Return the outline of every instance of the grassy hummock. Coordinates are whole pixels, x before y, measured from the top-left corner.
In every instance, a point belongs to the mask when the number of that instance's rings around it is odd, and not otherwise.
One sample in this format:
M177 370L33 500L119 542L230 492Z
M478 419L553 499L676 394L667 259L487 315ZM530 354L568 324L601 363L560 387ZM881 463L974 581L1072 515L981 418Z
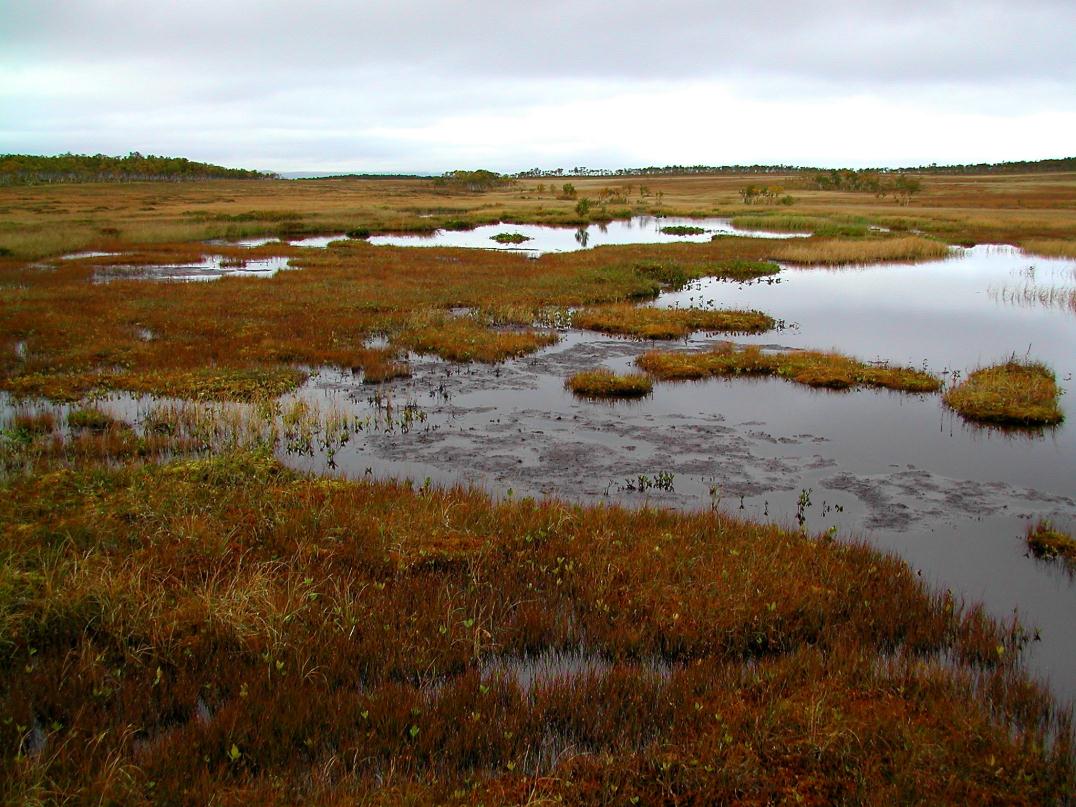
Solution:
M640 373L618 374L604 368L580 372L567 379L565 386L577 395L595 398L631 398L644 397L652 392L653 382L647 375Z
M963 381L945 392L944 402L966 419L979 422L1015 426L1041 426L1059 424L1065 418L1059 406L1060 393L1053 372L1041 362L1022 362L1011 359L1003 363L975 370Z
M1045 559L1056 559L1063 563L1068 570L1076 572L1076 541L1068 534L1056 528L1048 521L1039 519L1034 525L1029 524L1026 533L1025 539L1031 552L1037 557Z
M667 235L684 236L705 234L706 229L698 226L678 225L660 227L660 232Z
M624 304L612 304L582 309L574 313L572 323L578 328L613 334L652 339L673 339L685 337L697 331L732 333L759 333L774 328L775 321L767 315L754 310L711 310L691 308L679 309L670 309Z
M491 239L501 244L519 244L533 239L531 237L518 233L499 233L490 237Z
M637 359L637 365L660 380L688 380L722 376L747 375L763 376L776 375L807 386L832 389L846 389L858 386L880 387L908 392L935 392L941 387L938 377L921 370L864 363L842 354L811 351L764 352L757 346L737 347L729 342L723 342L705 352L649 351Z

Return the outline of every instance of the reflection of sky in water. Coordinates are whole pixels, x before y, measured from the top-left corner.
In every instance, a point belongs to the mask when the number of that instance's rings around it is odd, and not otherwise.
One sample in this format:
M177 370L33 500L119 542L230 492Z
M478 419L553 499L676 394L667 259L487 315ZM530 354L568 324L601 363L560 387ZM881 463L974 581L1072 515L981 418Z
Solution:
M566 252L606 245L646 243L707 242L716 234L737 235L768 238L785 238L806 237L804 233L776 233L743 230L733 227L726 218L693 219L689 218L640 216L629 219L595 224L579 228L554 227L538 225L501 223L481 226L469 231L440 230L430 234L386 235L369 237L369 243L377 245L483 248L519 252L533 255L548 252ZM523 243L502 245L491 238L501 233L518 233L532 239ZM692 235L674 235L661 232L662 228L675 226L702 227L706 232Z
M925 361L935 373L948 369L966 371L982 364L991 364L1015 354L1041 360L1052 366L1061 381L1076 372L1076 313L1059 308L1009 305L990 292L991 288L1019 282L1031 265L1039 279L1072 277L1076 261L1035 257L1005 246L981 246L956 252L948 259L918 264L891 264L833 269L811 268L784 268L777 283L737 284L705 280L675 294L663 295L658 305L738 307L758 308L794 327L775 333L737 339L759 343L778 342L790 346L825 350L835 348L865 360L884 359L894 363L920 365ZM1070 413L1075 402L1067 396Z
M99 268L94 275L94 282L103 283L124 279L152 280L189 282L215 280L225 276L244 277L272 277L278 271L287 269L289 259L285 257L277 257L243 260L240 265L231 259L216 255L211 255L196 263L169 265L112 266Z

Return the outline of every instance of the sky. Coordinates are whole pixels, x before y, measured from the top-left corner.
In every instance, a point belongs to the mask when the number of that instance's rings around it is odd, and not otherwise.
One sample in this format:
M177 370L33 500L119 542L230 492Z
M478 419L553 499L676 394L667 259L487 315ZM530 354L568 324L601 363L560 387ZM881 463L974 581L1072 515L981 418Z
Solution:
M514 172L532 168L607 168L675 164L783 164L860 167L990 162L1076 155L1076 0L850 0L774 2L770 0L544 0L307 0L0 0L0 153L154 153L272 171L441 172L465 167Z

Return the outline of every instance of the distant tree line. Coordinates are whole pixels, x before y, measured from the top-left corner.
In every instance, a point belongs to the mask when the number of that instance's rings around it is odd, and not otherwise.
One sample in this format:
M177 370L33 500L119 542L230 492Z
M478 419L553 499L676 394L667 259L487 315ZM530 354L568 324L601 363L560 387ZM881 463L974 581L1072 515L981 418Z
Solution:
M513 175L518 178L560 177L565 176L641 176L697 174L802 174L815 175L832 170L812 166L743 164L718 166L704 165L674 165L611 169L595 169L579 166L570 169L558 168L552 169L532 168ZM942 166L936 164L899 168L866 168L852 173L871 173L879 175L918 173L1006 173L1076 171L1076 157L1054 159ZM846 172L850 169L834 169Z
M63 154L55 156L10 154L0 155L0 185L14 185L92 182L182 181L214 179L254 179L275 178L274 174L250 170L229 168L179 157L166 157L133 152L125 156Z

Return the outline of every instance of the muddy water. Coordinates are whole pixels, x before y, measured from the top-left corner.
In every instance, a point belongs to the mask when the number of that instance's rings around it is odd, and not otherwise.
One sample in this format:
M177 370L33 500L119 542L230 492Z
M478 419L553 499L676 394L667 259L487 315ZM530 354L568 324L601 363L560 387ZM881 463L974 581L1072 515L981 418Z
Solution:
M607 404L578 400L562 389L565 376L596 365L625 370L650 344L569 331L559 344L529 358L496 367L456 366L413 356L414 377L381 388L396 404L391 416L370 401L375 392L347 374L324 372L299 393L324 405L358 413L380 412L391 428L363 431L332 455L283 456L295 467L356 477L394 475L446 484L479 483L499 496L556 495L576 500L724 511L843 536L859 536L901 555L932 584L985 603L999 617L1017 616L1042 637L1029 649L1029 662L1063 697L1076 697L1076 585L1061 569L1028 556L1021 536L1029 519L1044 517L1076 533L1076 400L1064 395L1067 423L1052 430L1002 432L969 425L941 405L940 396L863 390L841 393L813 390L776 379L738 379L656 385L654 395L642 401ZM1010 248L978 247L934 263L839 270L784 269L777 284L732 284L709 280L661 298L656 305L752 306L787 321L785 330L740 340L779 347L838 348L866 360L882 360L926 367L952 380L983 364L1027 353L1052 365L1063 387L1070 388L1076 365L1076 314L1058 308L1008 305L989 288L1022 282L1032 265L1039 282L1071 283L1076 262L1032 258ZM699 336L673 347L700 350L713 340ZM653 486L663 473L672 474L672 491Z
M368 239L371 244L377 245L484 248L518 252L535 256L548 252L569 252L603 245L710 241L716 235L732 235L769 238L785 238L806 237L807 233L779 233L743 230L733 227L726 218L693 218L639 216L628 219L574 228L502 223L477 227L467 231L439 230L430 234L417 234L374 236ZM501 233L517 233L530 239L519 244L501 244L491 239ZM662 232L663 228L676 226L697 227L705 231L697 234L679 235Z

